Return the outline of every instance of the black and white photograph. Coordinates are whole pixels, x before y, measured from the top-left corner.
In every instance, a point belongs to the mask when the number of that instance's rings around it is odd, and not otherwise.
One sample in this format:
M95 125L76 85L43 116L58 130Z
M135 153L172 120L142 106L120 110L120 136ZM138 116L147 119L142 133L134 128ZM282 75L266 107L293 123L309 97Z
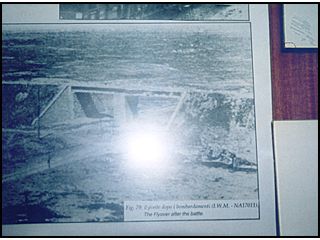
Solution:
M163 3L147 4L134 3L136 4L59 4L59 19L62 20L172 20L195 21L226 20L248 20L249 16L248 8L249 8L248 4L215 4L209 3L205 4L185 3L165 4Z
M125 202L136 201L250 201L259 202L258 162L257 153L256 128L251 26L248 20L248 4L60 4L58 24L2 24L2 224L110 222L125 222ZM118 20L129 19L131 23L118 21L98 24L83 23L69 24L64 20ZM251 218L259 219L258 206ZM220 216L210 216L211 220L220 219ZM162 20L145 23L141 20Z

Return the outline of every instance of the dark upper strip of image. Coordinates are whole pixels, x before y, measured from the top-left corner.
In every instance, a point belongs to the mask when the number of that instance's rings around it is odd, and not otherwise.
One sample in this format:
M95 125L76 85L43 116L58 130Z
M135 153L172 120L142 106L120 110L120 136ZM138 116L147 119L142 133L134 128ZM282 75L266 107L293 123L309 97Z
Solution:
M199 21L222 20L248 20L248 4L59 4L59 16L60 20L184 20Z

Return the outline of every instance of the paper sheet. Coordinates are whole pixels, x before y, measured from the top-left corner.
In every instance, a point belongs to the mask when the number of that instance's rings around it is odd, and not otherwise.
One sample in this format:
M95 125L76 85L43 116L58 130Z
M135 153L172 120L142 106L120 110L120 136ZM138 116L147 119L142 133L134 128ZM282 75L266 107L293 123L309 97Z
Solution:
M284 4L284 43L286 48L318 48L318 4Z
M274 173L271 128L271 88L268 9L267 5L225 4L169 4L155 8L143 3L138 7L125 4L76 6L59 14L59 4L50 4L31 6L7 4L3 6L3 105L3 172L2 179L4 235L247 235L275 235ZM168 11L174 17L166 20Z
M318 236L318 120L306 120L304 121L274 121L274 131L275 153L276 166L277 184L280 233L281 236Z

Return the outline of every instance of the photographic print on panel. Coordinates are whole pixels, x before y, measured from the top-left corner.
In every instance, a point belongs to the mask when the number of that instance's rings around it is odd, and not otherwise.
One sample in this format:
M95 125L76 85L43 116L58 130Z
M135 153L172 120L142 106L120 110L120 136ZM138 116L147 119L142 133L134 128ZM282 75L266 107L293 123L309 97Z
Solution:
M259 219L256 146L250 22L186 22L138 23L133 21L129 24L118 22L103 24L3 25L2 56L2 125L3 129L2 144L3 151L2 200L3 223L98 222L184 220Z
M60 4L59 9L59 19L62 20L171 20L194 21L204 21L219 20L226 21L230 20L241 21L249 21L249 8L248 4L203 4L185 3L165 4L161 3L153 4L144 4L136 3L134 4Z

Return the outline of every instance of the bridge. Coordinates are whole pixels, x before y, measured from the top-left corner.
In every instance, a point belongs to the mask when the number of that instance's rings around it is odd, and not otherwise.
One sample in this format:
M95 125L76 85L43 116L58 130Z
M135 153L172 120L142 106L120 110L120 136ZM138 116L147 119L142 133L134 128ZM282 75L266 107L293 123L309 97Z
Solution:
M42 126L48 124L48 129L43 129L44 135L49 135L48 131L58 131L55 127L50 130L50 126L58 125L67 121L69 122L76 118L74 114L75 100L79 100L78 101L87 118L99 118L99 113L91 96L93 94L106 94L111 95L113 99L112 104L114 109L112 118L118 123L117 125L125 124L128 120L132 119L133 115L138 113L136 109L140 97L174 98L178 101L167 123L163 123L167 130L170 130L174 121L181 109L187 93L184 91L175 91L163 89L140 89L126 88L114 86L109 86L105 84L89 83L79 83L51 82L39 81L35 82L21 81L16 82L2 82L2 85L25 85L37 87L38 86L59 86L59 90L39 114L32 122L32 126ZM98 157L103 157L109 154L113 154L112 150L107 149L101 153L101 149L106 149L105 143L101 143L93 141L89 148L82 145L77 146L63 150L56 155L53 153L38 156L39 161L36 161L11 173L5 174L2 178L2 183L21 179L30 175L44 171L50 168L55 168L59 166L77 161L94 159ZM22 129L1 129L5 132L27 131Z
M180 110L187 94L186 90L180 89L168 89L163 88L159 89L155 88L126 88L103 83L95 83L85 82L85 83L69 81L52 82L46 81L17 81L11 82L3 80L2 85L18 85L41 86L59 86L60 89L40 113L32 122L32 126L35 126L40 119L42 125L48 125L60 123L71 120L75 118L75 98L78 102L87 118L99 118L105 116L99 112L92 98L92 94L107 94L112 96L113 114L112 118L120 125L125 123L137 114L137 107L140 97L172 98L177 99L177 104L166 125L167 129L169 129Z

